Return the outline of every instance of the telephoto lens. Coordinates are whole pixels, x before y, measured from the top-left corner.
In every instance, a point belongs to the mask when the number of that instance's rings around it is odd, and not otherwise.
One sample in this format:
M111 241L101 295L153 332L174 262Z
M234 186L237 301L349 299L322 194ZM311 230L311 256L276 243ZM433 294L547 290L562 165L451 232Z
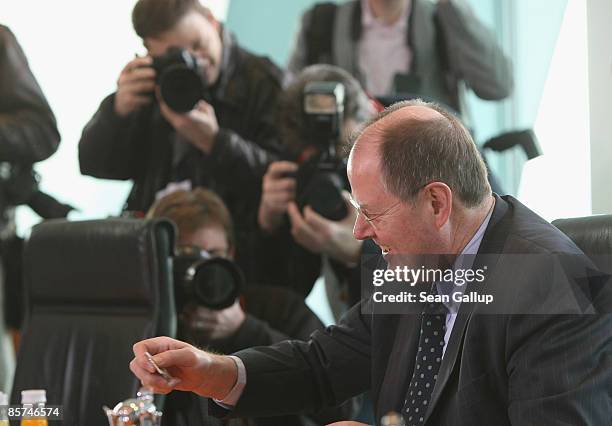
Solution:
M174 47L170 47L164 55L154 57L152 66L155 70L157 75L157 83L160 89L161 98L171 109L177 112L182 113L192 110L199 101L207 98L207 84L203 70L197 58L186 50Z
M174 276L175 298L178 312L181 312L185 305L190 302L212 309L221 310L231 306L239 296L244 286L244 277L238 266L233 261L219 257L211 257L209 253L197 247L186 246L177 249L177 255L174 259Z
M341 191L349 185L346 175L346 162L335 152L339 141L344 114L345 87L341 82L315 81L307 84L304 89L303 95L302 116L304 124L301 138L305 143L307 150L312 150L314 154L303 160L294 176L296 180L296 200L300 210L308 205L317 213L328 219L337 221L346 217L348 210Z

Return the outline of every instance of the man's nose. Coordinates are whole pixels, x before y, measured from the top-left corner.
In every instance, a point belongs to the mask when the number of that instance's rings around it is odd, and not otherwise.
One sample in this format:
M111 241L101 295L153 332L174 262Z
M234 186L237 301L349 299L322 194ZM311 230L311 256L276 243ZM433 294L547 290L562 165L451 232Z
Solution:
M358 214L354 225L353 234L356 239L361 240L369 239L374 237L374 230L372 226L369 222L365 220L364 214Z

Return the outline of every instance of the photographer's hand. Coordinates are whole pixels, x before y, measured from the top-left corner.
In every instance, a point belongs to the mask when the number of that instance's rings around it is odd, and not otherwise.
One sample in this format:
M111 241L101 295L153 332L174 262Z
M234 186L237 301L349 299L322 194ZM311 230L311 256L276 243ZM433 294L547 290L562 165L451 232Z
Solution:
M296 172L298 168L297 164L286 161L279 161L271 163L263 178L262 191L262 195L258 213L258 223L263 230L270 233L274 232L282 223L283 217L287 210L288 204L295 199L295 191L296 183L295 178L286 176L290 173Z
M121 117L125 117L141 108L144 105L151 103L153 99L152 95L155 87L155 70L151 68L152 58L148 56L143 57L137 57L129 62L122 71L117 82L117 89L114 100L114 109L116 114Z
M357 215L356 211L350 204L347 191L343 191L343 196L347 205L348 215L340 221L331 221L318 214L309 206L304 207L304 215L302 216L296 204L292 201L287 208L291 223L291 231L294 238L298 243L312 252L326 254L350 267L358 262L362 241L356 240L353 235L353 228Z
M221 400L225 398L236 383L238 376L238 369L235 361L229 357L207 353L188 344L168 337L157 337L136 343L133 347L135 357L130 364L130 369L145 386L151 388L154 392L166 394L173 390L191 391L201 396L214 398ZM146 357L145 351L153 355L153 360L159 367L167 369L170 375L176 379L169 382L156 373L156 370Z
M219 127L214 109L211 105L201 99L191 111L184 113L178 113L169 108L161 99L158 93L161 113L164 117L179 134L192 144L207 154L211 151L216 137L219 131Z
M231 336L237 331L244 321L246 316L240 305L238 300L231 306L222 310L214 310L200 306L195 306L187 310L184 316L185 325L189 328L190 332L198 337L207 340L212 340L224 338Z

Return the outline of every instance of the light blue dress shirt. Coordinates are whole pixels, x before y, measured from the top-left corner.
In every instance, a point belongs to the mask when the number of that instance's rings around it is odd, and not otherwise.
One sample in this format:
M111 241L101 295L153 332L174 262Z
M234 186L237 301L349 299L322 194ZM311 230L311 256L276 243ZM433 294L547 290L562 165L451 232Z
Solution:
M473 265L474 258L478 251L486 229L490 221L494 207L494 203L488 214L472 238L464 248L458 257L452 269L470 269ZM444 303L449 312L446 316L446 329L444 339L443 356L444 356L452 331L461 302L456 302L450 297L450 301ZM438 294L447 294L451 292L465 292L466 285L459 286L455 285L451 286L438 283L437 286Z

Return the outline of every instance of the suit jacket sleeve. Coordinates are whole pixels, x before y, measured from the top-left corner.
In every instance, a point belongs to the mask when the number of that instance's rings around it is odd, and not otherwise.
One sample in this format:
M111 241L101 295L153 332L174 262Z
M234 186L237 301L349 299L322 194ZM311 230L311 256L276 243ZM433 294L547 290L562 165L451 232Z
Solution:
M56 151L60 140L55 118L41 90L28 65L25 55L11 31L4 26L0 26L0 161L6 161L14 163L32 163L46 159Z
M438 3L437 19L444 38L450 72L457 78L465 81L478 97L487 100L498 100L507 97L511 92L513 87L512 66L511 62L504 54L501 48L496 41L495 35L478 20L471 9L461 0L449 0Z
M232 414L238 415L261 416L278 415L308 411L317 411L325 407L335 406L350 398L370 388L370 318L361 314L361 305L357 305L348 312L339 325L330 327L324 332L316 331L308 342L288 341L269 347L252 348L235 354L242 359L246 369L247 381L245 389Z

